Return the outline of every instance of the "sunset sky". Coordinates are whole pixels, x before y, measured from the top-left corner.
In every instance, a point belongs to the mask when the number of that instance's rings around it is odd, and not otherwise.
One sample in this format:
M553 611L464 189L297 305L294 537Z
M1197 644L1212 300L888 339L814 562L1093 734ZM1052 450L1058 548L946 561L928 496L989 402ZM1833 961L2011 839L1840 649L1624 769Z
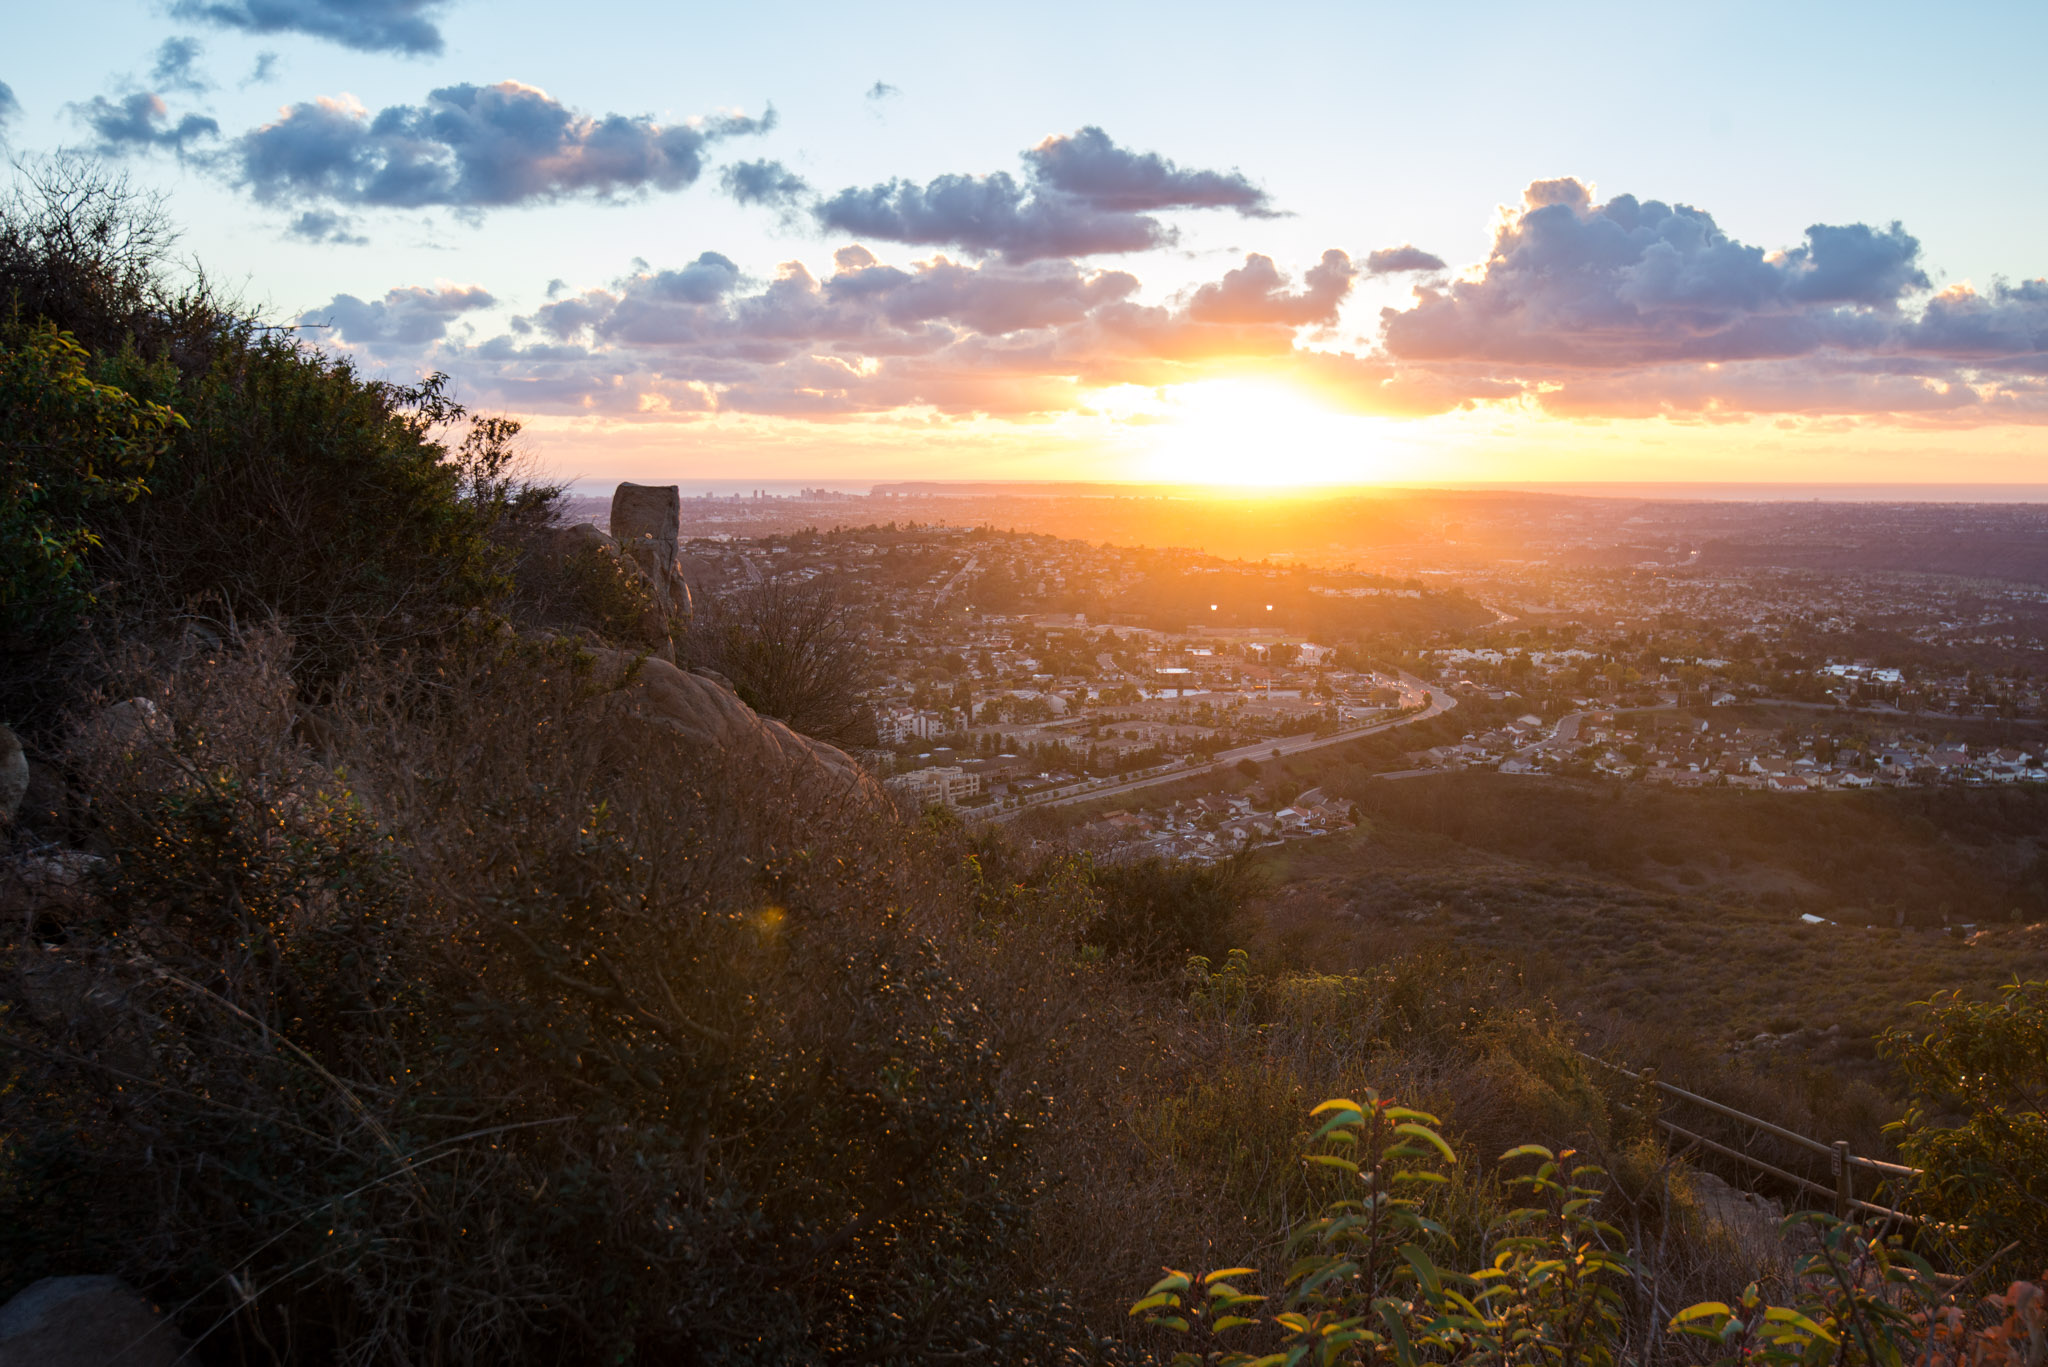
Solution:
M595 479L1134 479L1255 484L1502 480L2048 482L2048 101L2041 98L2048 4L1386 5L1370 4L696 5L508 0L9 0L0 55L0 133L14 157L92 149L165 194L186 254L268 316L393 378L446 370L468 403L522 417L548 470Z

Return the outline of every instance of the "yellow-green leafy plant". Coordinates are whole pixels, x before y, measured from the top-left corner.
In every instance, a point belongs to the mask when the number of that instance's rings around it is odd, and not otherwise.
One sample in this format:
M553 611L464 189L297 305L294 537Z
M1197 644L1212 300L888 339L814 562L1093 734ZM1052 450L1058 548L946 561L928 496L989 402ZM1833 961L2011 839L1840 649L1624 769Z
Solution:
M1615 1361L1625 1285L1634 1275L1620 1231L1594 1214L1603 1194L1601 1170L1531 1144L1508 1152L1502 1162L1536 1159L1535 1171L1508 1179L1527 1199L1488 1228L1475 1270L1463 1273L1443 1264L1460 1250L1434 1208L1459 1186L1457 1161L1434 1116L1396 1104L1367 1089L1362 1100L1327 1100L1310 1113L1323 1118L1304 1160L1350 1189L1287 1235L1291 1259L1281 1308L1269 1311L1264 1296L1241 1289L1259 1274L1251 1267L1229 1267L1197 1275L1171 1269L1129 1311L1153 1328L1190 1339L1194 1350L1176 1353L1175 1363L1215 1362L1224 1367L1322 1367L1379 1362L1517 1363L1597 1366Z

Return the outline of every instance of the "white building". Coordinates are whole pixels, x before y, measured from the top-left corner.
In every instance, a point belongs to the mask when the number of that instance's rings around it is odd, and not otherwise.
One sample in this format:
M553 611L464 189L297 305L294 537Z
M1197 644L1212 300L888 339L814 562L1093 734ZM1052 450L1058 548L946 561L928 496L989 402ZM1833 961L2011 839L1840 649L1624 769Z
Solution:
M920 806L936 803L952 806L981 792L981 775L966 772L958 766L942 766L916 770L889 778L885 784L890 790Z

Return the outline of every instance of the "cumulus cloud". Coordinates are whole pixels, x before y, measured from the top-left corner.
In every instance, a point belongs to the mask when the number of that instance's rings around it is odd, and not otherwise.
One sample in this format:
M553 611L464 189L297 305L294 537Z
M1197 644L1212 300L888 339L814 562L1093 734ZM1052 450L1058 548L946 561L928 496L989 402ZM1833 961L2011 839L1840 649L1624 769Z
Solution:
M1260 254L1247 254L1245 266L1227 272L1220 282L1202 285L1192 296L1188 315L1200 321L1244 323L1274 323L1288 326L1335 325L1339 308L1349 294L1358 273L1346 253L1335 249L1326 252L1319 264L1305 272L1305 290L1289 294L1287 279L1279 272L1271 258Z
M287 232L292 236L311 242L324 242L339 245L367 245L368 238L354 233L354 219L327 210L313 209L301 213L288 225Z
M433 16L445 7L447 0L174 0L173 16L260 34L297 33L319 38L361 51L390 52L413 56L436 55L443 51L444 39Z
M1900 225L1812 225L1793 248L1773 252L1732 238L1703 209L1622 195L1597 204L1588 186L1569 178L1532 183L1518 212L1504 216L1486 263L1471 277L1416 289L1413 307L1382 311L1381 342L1390 359L1446 378L1515 384L1549 411L1574 415L1813 413L1950 414L1974 420L2033 404L2018 383L2048 372L2048 286L1999 284L1984 294L1963 286L1932 296L1919 242Z
M392 289L380 300L367 302L350 294L337 294L327 305L301 313L297 324L303 328L329 328L336 339L380 357L412 353L447 336L449 322L466 312L491 307L497 301L482 287L441 284L432 287L414 286Z
M96 137L96 149L102 156L120 156L140 151L169 150L183 156L189 144L220 135L218 122L210 117L189 112L173 122L165 101L154 92L140 91L122 97L118 102L99 95L84 104L71 106L73 115Z
M295 104L275 120L240 136L231 147L231 162L240 181L262 201L319 200L351 206L484 208L550 201L585 193L601 197L646 190L677 190L693 184L703 173L707 148L725 138L768 131L775 122L772 108L759 118L723 116L698 122L663 125L648 116L580 115L532 86L508 80L490 86L460 85L433 90L424 104L390 106L374 114L346 97Z
M762 205L789 213L809 190L809 185L801 176L789 170L779 161L765 159L734 163L721 170L721 185L727 194L742 205Z
M954 246L977 255L999 255L1013 262L1137 251L1173 243L1176 232L1151 214L1168 209L1227 209L1248 217L1272 216L1268 196L1237 172L1185 169L1155 153L1136 153L1115 144L1102 129L1090 125L1071 135L1050 138L1023 154L1026 170L1022 179L1000 171L985 175L944 174L924 184L901 179L842 190L813 209L820 226L871 239L918 245Z
M1070 259L964 262L938 257L904 266L885 262L864 246L842 247L823 278L792 262L765 281L749 277L730 257L708 252L678 267L641 269L601 287L560 291L502 335L472 346L426 336L409 355L456 374L465 386L507 404L644 415L738 412L829 418L913 409L1016 417L1071 410L1086 388L1111 384L1159 385L1250 369L1312 378L1294 339L1297 327L1329 318L1356 273L1342 252L1329 252L1294 283L1271 261L1257 256L1184 306L1141 304L1138 280L1126 271L1094 269ZM1349 374L1346 382L1384 386L1389 376L1384 364L1368 378ZM387 355L399 349L378 334Z
M660 269L636 260L623 277L583 289L552 281L545 302L481 343L447 334L450 320L467 309L460 292L394 291L377 305L339 296L330 308L348 346L453 372L468 390L516 409L598 413L640 422L744 412L830 421L856 415L983 415L1024 419L1077 410L1101 386L1167 386L1219 376L1274 378L1305 387L1344 411L1415 416L1499 401L1571 418L1654 417L1713 422L1766 415L1827 421L1864 415L1923 425L2048 422L2048 279L1932 290L1919 243L1899 225L1816 225L1783 251L1735 241L1700 209L1619 195L1602 204L1582 182L1564 179L1532 185L1519 210L1503 215L1488 259L1449 281L1392 247L1379 265L1426 273L1408 308L1383 310L1376 343L1324 351L1360 276L1375 269L1335 249L1292 269L1259 252L1172 301L1146 303L1137 277L1068 256L997 250L894 264L866 245L843 245L822 275L794 261L763 280L716 251ZM1033 181L1022 194L1066 194Z
M203 51L203 45L196 39L180 36L166 39L157 49L151 75L152 84L159 91L170 90L191 93L202 93L212 88L212 83L195 66Z
M1403 246L1373 250L1366 258L1366 268L1369 274L1378 275L1409 273L1436 272L1446 269L1446 263L1437 256L1405 243Z
M1039 185L1078 198L1095 208L1131 212L1177 208L1228 208L1251 217L1272 217L1267 195L1239 173L1184 169L1156 153L1137 153L1117 146L1100 127L1088 126L1071 135L1048 138L1023 155Z

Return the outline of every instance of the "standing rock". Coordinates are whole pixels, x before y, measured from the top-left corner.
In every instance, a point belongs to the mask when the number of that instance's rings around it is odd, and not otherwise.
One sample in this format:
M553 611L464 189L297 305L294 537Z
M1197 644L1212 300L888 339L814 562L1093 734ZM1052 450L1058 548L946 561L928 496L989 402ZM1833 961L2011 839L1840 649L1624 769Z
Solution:
M29 784L29 767L17 735L5 725L0 725L0 829L11 825L20 810Z
M0 1308L0 1367L170 1367L183 1356L185 1345L176 1328L143 1298L113 1276L48 1277L30 1285Z
M680 539L681 503L679 486L647 486L622 482L615 490L610 513L611 539L645 574L660 607L668 616L688 619L692 609L691 592L682 563Z

